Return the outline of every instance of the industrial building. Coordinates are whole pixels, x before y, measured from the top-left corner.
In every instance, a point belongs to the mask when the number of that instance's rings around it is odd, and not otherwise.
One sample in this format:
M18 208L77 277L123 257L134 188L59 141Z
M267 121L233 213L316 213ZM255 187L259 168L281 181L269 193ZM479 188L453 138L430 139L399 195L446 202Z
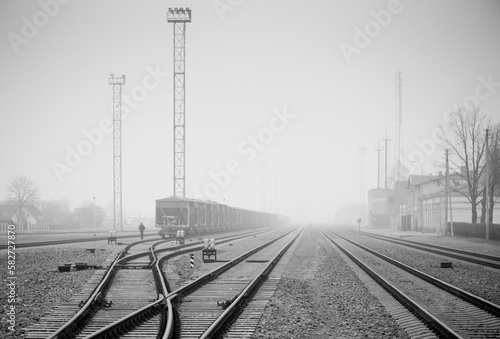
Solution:
M373 189L368 192L369 220L369 227L376 228L388 227L401 230L443 233L446 222L471 222L471 205L466 196L468 190L466 181L457 173L450 175L450 196L451 204L446 207L446 176L441 174L435 175L410 175L407 181L395 182L395 189ZM493 222L500 220L500 203L493 207ZM478 223L481 216L481 204L477 205ZM448 219L445 217L448 210Z

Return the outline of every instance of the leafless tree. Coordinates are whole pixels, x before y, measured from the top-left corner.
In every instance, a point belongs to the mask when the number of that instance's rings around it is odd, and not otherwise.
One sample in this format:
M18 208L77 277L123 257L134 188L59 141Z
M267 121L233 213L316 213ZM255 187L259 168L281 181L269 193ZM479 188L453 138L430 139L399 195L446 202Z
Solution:
M27 204L31 203L39 197L39 188L30 178L26 176L19 175L12 178L6 188L8 200L18 206L18 214L17 219L19 223L21 221L22 211L23 207Z
M496 125L492 127L490 131L489 144L489 167L490 171L489 194L489 211L488 215L489 223L493 223L493 211L495 203L495 194L497 197L500 193L500 124L496 124ZM486 210L486 207L484 203L484 210ZM480 222L486 222L483 220Z
M474 107L468 110L460 107L450 115L450 119L447 130L441 126L443 140L448 148L452 150L452 157L450 157L450 163L455 169L457 174L465 180L467 186L467 190L455 190L468 199L471 205L471 223L477 223L477 205L482 202L481 196L484 190L484 184L482 181L482 176L484 171L485 153L485 131L490 124L486 116L480 113L479 107Z

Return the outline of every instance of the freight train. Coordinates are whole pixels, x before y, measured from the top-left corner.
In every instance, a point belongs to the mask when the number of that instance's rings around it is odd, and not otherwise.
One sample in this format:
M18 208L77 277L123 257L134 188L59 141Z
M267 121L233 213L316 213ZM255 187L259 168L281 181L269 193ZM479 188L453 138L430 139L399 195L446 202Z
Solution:
M259 228L289 223L289 218L281 215L269 213L253 211L232 207L214 202L176 197L167 198L156 200L155 226L159 229L159 236L173 238L182 238L189 235L208 234L217 232L244 229L245 228Z

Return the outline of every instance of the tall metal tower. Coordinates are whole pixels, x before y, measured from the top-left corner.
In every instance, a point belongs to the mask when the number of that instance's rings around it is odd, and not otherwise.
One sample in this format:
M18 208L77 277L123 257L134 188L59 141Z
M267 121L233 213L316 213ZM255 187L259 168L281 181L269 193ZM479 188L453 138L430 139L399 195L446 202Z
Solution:
M395 86L396 102L396 123L395 127L394 160L394 181L400 181L404 180L405 173L403 166L402 159L404 156L403 129L402 126L402 82L401 71L397 71L395 77L396 82Z
M365 217L365 206L366 202L365 197L365 172L364 155L367 149L363 148L358 148L358 150L360 157L360 217L362 218L362 222L366 222Z
M121 168L122 170L121 148L122 144L121 139L121 123L122 91L122 87L125 83L125 74L120 77L115 77L112 73L109 78L109 84L113 86L113 171L114 193L114 226L113 230L115 231L118 229L123 230L122 217L122 181Z
M174 99L173 103L174 111L174 196L179 197L185 197L185 45L186 23L191 22L191 9L187 8L169 8L167 14L167 22L173 23L174 61Z

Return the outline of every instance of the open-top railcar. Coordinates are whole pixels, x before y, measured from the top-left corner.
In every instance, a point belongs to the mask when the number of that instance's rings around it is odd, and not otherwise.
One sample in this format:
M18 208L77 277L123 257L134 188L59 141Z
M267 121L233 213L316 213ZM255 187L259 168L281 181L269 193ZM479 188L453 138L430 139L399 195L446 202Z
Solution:
M276 214L253 211L232 207L214 202L176 197L167 198L156 200L156 209L155 226L159 228L159 232L162 237L166 237L175 238L180 230L184 231L186 235L206 234L216 232L242 229L245 228L257 228L282 224L287 222L289 218Z

